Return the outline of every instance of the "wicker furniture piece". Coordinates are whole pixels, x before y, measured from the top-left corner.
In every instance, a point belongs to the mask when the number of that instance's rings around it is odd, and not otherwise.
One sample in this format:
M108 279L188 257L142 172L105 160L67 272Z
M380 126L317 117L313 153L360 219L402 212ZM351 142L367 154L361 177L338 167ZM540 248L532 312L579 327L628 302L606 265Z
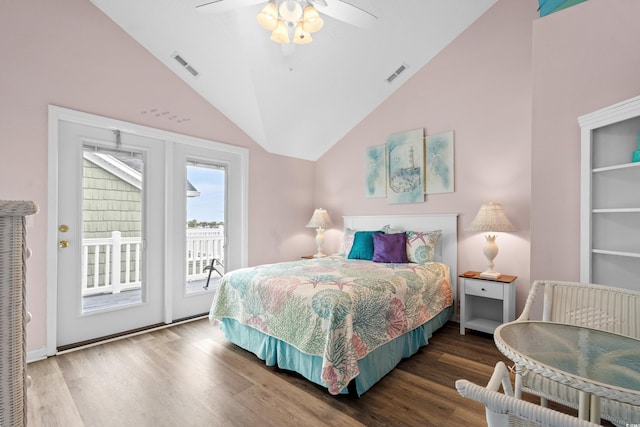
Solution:
M543 321L557 322L593 328L640 339L640 292L615 287L584 283L546 280L534 282L529 293L523 312L517 320L529 320L532 306L539 292L544 289ZM547 399L578 409L580 402L580 392L576 389L551 380L533 372L522 372L522 375L516 378L516 395L523 391L540 396L544 406ZM621 425L640 423L640 408L604 397L600 399L601 417Z
M545 321L516 321L499 326L495 331L494 338L497 348L507 357L515 362L517 375L517 388L521 377L534 373L548 380L551 385L564 385L579 391L579 417L600 423L600 399L604 398L634 406L636 411L640 409L640 373L637 369L640 364L640 340L630 337L585 327ZM520 391L515 395L520 398Z
M472 399L485 404L487 423L488 427L509 426L537 426L570 427L594 426L598 425L557 411L515 398L508 370L504 362L498 362L489 382L485 388L463 379L457 380L455 384L457 390L464 397ZM499 392L501 384L504 394Z
M24 262L27 255L25 244L25 216L37 213L37 206L31 202L19 201L0 201L0 426L26 426L26 387L27 377L26 372L25 327L29 317L25 309L25 273Z

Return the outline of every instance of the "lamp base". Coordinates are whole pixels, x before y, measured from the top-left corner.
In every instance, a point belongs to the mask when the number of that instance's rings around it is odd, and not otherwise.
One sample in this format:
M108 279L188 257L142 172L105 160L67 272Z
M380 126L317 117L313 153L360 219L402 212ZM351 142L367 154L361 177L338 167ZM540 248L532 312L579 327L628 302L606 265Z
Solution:
M327 255L321 252L319 252L315 254L314 253L313 258L319 258L326 257Z
M490 271L488 270L479 274L480 277L483 278L491 279L495 280L501 277L502 274L494 271Z

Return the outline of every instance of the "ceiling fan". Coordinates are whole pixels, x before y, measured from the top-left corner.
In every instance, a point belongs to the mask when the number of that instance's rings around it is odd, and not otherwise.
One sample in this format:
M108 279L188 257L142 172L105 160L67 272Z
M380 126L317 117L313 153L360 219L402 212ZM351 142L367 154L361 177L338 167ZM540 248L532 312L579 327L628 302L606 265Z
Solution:
M365 28L372 26L377 20L376 16L354 5L342 0L272 0L268 1L262 0L209 0L203 3L196 4L196 9L201 12L218 13L256 4L266 3L265 9L258 15L258 20L263 27L268 28L259 17L268 10L276 15L268 17L284 21L288 30L292 30L305 19L302 11L309 7L335 19L354 25ZM298 44L304 44L311 41L310 32L300 33L296 30L293 41ZM288 37L278 38L276 32L276 25L274 21L273 28L274 32L271 39L279 43L289 43ZM318 17L320 24L322 27L322 19Z

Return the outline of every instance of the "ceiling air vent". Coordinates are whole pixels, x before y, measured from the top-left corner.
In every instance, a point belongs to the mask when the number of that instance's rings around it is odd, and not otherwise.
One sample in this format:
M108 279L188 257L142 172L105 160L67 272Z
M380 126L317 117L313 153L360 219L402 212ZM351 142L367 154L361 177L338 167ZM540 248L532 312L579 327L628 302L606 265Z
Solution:
M402 64L399 68L386 79L387 83L391 83L403 72L408 68L408 65L404 64Z
M176 53L173 53L173 58L182 66L194 76L198 76L199 75L198 71L189 64L183 57Z

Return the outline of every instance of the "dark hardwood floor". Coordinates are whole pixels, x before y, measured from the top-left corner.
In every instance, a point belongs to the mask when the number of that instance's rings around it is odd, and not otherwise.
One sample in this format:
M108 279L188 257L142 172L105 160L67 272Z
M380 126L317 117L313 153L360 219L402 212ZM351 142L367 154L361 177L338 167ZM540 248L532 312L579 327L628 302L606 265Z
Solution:
M485 385L498 359L508 362L497 350L490 335L470 333L464 336L459 335L459 325L451 322L434 335L427 347L401 364L360 398L329 395L326 390L309 382L298 375L267 366L253 355L229 343L218 328L202 319L64 354L29 364L28 370L33 380L28 392L28 422L30 427L45 426L321 426L485 426L484 408L481 404L462 398L454 388L455 379L463 378Z

